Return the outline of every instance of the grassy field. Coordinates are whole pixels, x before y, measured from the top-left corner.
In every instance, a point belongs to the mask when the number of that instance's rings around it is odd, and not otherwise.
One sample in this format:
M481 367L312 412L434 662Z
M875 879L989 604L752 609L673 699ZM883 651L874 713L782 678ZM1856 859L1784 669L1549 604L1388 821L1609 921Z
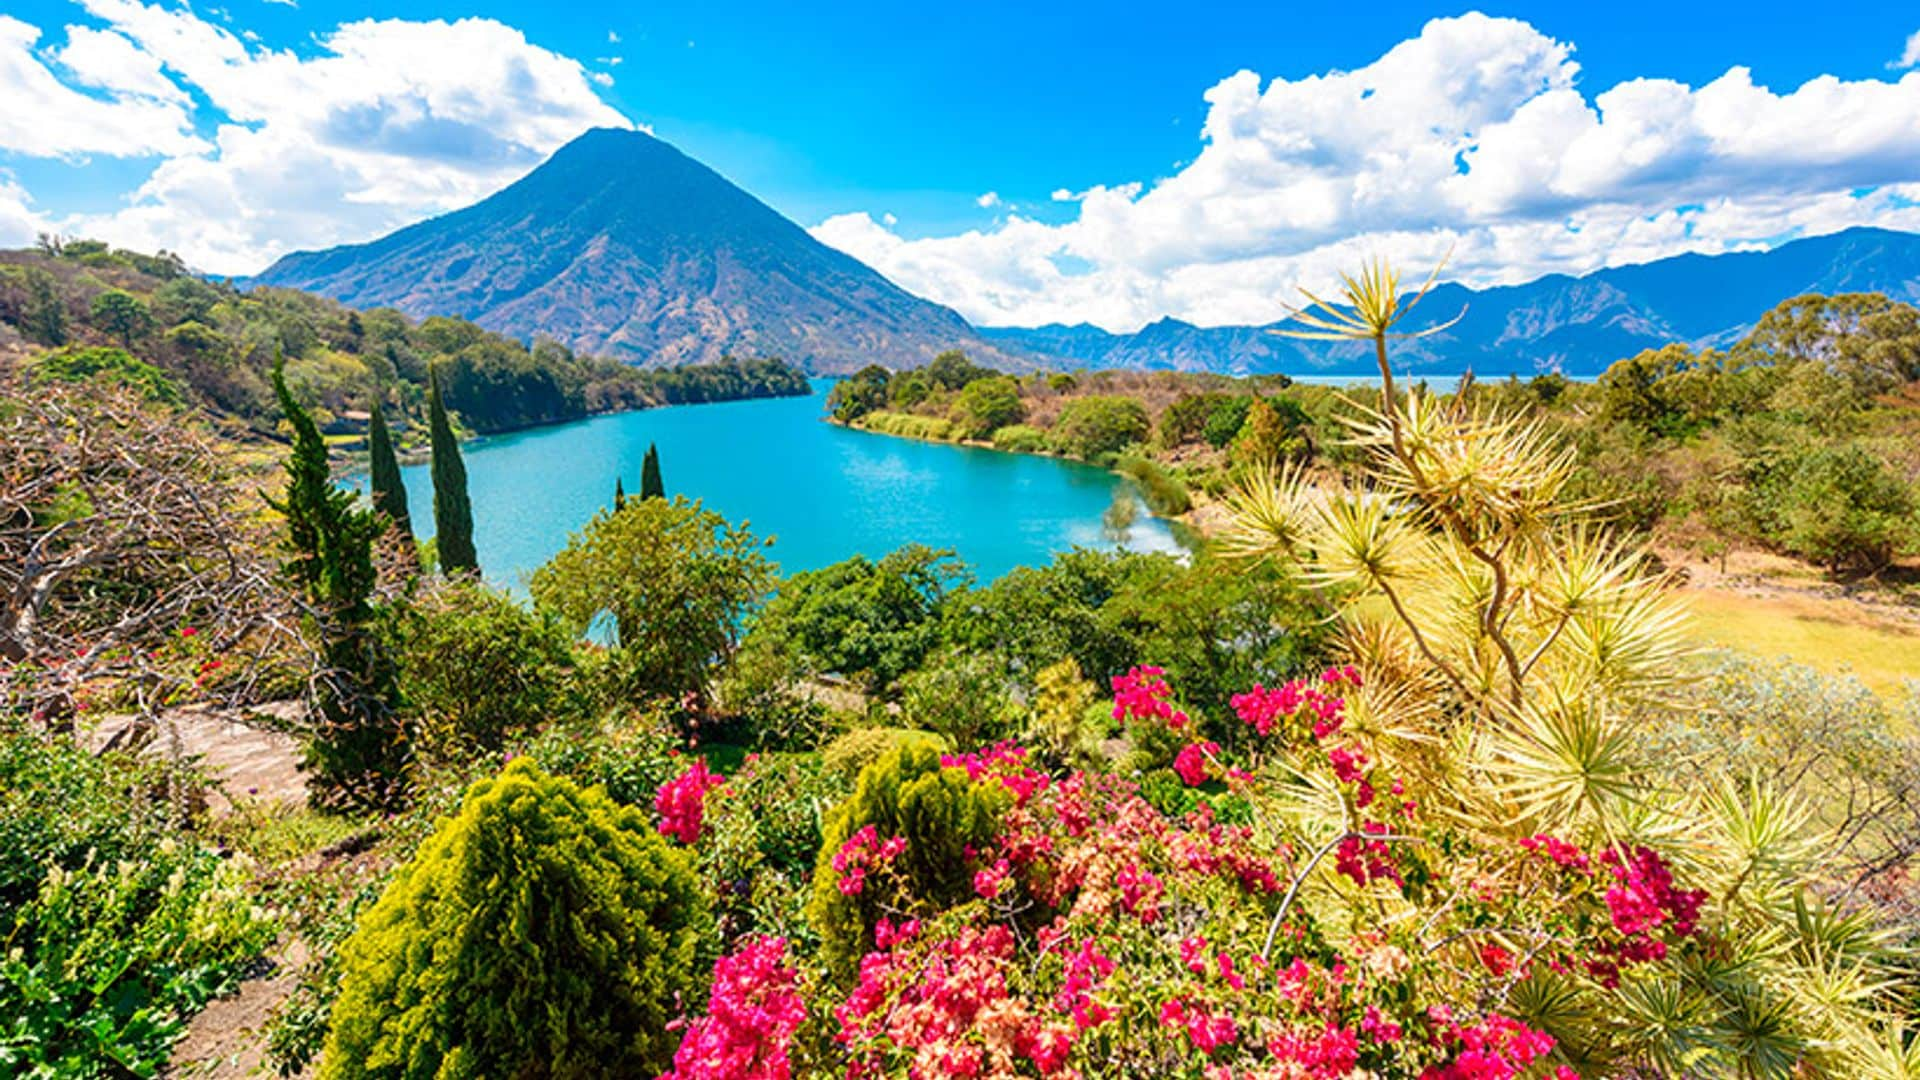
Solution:
M1764 657L1784 656L1831 674L1847 672L1894 704L1905 700L1907 679L1920 683L1920 625L1876 612L1850 601L1787 595L1760 597L1718 589L1688 588L1681 591L1693 613L1695 634L1704 641Z

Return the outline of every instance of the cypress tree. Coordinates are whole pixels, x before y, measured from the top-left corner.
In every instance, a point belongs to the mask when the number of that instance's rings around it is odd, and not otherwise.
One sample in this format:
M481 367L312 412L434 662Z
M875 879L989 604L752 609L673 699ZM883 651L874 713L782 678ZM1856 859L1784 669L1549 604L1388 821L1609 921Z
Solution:
M614 509L617 511L624 508L625 502L625 497L622 479L616 476L616 487L614 497Z
M406 491L381 403L377 397L372 402L369 432L369 443L372 501L374 509L385 516L394 527L411 541L412 531Z
M472 516L466 474L458 443L446 414L437 367L429 370L429 405L431 455L437 552L442 572L449 576L465 573L478 573L477 555L472 538Z
M292 398L277 355L271 378L275 395L294 433L293 450L286 463L287 483L282 498L272 503L287 519L291 554L284 569L314 605L323 666L316 696L319 715L305 759L315 778L314 798L322 803L380 805L397 795L408 749L393 720L394 670L371 627L376 613L370 599L377 580L371 545L386 526L377 513L359 508L353 495L332 483L326 445L310 415Z
M660 470L659 460L656 446L651 443L643 461L642 478L640 495L642 499L665 498L665 492Z

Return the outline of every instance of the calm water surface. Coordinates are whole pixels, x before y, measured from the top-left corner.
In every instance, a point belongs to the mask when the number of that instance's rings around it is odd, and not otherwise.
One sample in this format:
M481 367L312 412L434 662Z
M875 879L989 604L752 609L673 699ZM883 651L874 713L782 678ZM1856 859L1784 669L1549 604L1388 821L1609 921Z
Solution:
M657 444L668 494L684 494L776 541L769 553L785 573L821 567L860 553L874 559L912 541L954 549L984 582L1018 565L1039 565L1072 546L1108 546L1100 518L1124 482L1112 474L1078 463L901 439L840 428L821 420L828 383L816 381L812 397L661 408L607 416L478 441L464 447L479 558L488 580L517 588L596 512L611 504L616 475L635 494L648 443ZM403 469L413 520L422 536L432 532L431 479L425 464ZM1135 550L1180 550L1167 525L1141 512L1126 541Z

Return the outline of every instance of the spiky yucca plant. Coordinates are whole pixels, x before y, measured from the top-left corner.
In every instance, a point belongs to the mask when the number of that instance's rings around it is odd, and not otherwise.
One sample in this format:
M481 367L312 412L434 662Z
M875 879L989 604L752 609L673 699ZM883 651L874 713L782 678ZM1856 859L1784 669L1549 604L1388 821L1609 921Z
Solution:
M1366 688L1350 696L1349 731L1399 774L1421 776L1444 803L1425 811L1451 820L1479 850L1496 851L1522 837L1548 832L1599 850L1655 849L1686 881L1710 893L1702 921L1720 945L1635 970L1614 989L1543 970L1515 983L1501 1005L1555 1035L1561 1059L1588 1075L1910 1075L1916 1052L1892 1016L1894 956L1871 921L1826 910L1812 894L1823 846L1795 795L1755 783L1699 789L1648 759L1632 725L1660 723L1682 675L1683 615L1645 551L1609 531L1603 508L1567 496L1576 457L1539 425L1395 384L1389 341L1439 332L1398 328L1435 280L1404 296L1393 268L1378 262L1345 281L1337 303L1310 294L1293 336L1371 344L1384 389L1378 410L1351 403L1351 439L1365 454L1360 476L1346 481L1307 476L1303 470L1252 471L1232 494L1224 546L1245 559L1286 559L1339 603L1346 656L1366 674ZM1315 835L1352 830L1351 810L1311 786L1275 784L1279 816ZM1381 919L1424 918L1416 899L1407 913L1380 908ZM1503 869L1492 858L1475 870L1497 880Z

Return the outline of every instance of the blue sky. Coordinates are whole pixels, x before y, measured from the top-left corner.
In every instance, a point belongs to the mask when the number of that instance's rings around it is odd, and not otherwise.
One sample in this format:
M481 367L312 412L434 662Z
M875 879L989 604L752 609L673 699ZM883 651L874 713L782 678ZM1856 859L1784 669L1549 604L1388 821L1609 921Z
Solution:
M1031 322L1083 312L1116 327L1171 313L1205 322L1257 317L1262 301L1224 284L1254 275L1262 290L1361 239L1400 255L1464 246L1458 276L1488 282L1695 249L1740 247L1857 223L1907 224L1920 180L1920 78L1900 65L1920 27L1920 8L1898 4L1607 3L1460 7L1314 4L1100 5L668 5L276 3L228 0L225 8L118 0L13 0L0 10L0 94L39 115L0 124L0 243L37 224L172 247L221 272L244 272L287 249L360 239L490 192L590 123L632 121L679 145L820 235L983 322ZM1391 168L1354 163L1372 152L1330 136L1369 123L1332 114L1321 75L1374 70L1398 87L1433 80L1413 101L1459 96L1429 121L1431 145L1387 145ZM1531 175L1556 158L1579 161L1575 115L1528 101L1550 90L1606 120L1586 139L1588 155L1650 158L1632 175ZM1479 174L1443 205L1424 205L1415 191L1380 200L1382 185L1420 187L1420 160ZM1832 112L1853 125L1812 151L1782 150L1778 130ZM1635 109L1601 107L1603 93L1649 80L1688 94L1629 94ZM1510 130L1504 158L1481 139L1496 123ZM1842 90L1796 96L1810 81ZM66 54L76 26L88 49ZM1609 243L1568 242L1600 229ZM91 133L61 142L49 128ZM347 52L353 61L302 67Z

